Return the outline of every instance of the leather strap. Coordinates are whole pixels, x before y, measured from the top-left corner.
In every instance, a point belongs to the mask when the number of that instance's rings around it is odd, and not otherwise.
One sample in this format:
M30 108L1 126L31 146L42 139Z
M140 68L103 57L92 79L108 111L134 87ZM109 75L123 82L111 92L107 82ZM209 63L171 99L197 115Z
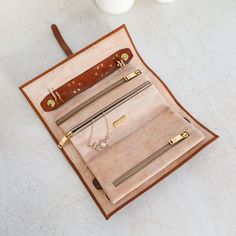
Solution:
M58 28L55 24L52 24L51 27L53 33L58 43L67 56L73 55L73 53L69 47L64 40Z
M49 88L47 89L51 89L50 93L42 100L41 105L44 111L52 111L58 108L65 103L75 96L96 84L98 82L114 72L121 67L129 63L133 56L132 52L129 48L125 48L118 51L114 53L110 56L97 64L91 68L64 84L60 87L55 90Z

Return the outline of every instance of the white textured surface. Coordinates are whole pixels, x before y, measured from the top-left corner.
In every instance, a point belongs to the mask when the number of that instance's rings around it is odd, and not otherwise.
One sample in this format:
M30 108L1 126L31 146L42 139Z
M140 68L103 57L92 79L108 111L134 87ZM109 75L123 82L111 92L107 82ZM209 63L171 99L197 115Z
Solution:
M13 0L1 2L0 13L0 178L0 235L143 235L180 236L184 235L209 236L236 236L236 104L236 0L178 0L170 4L160 4L151 0L137 0L132 9L126 14L117 16L108 15L98 10L91 0L62 0L52 1ZM222 137L170 176L122 210L108 221L104 219L77 176L62 155L39 120L16 87L63 59L64 55L58 46L50 30L50 23L57 23L70 46L75 51L84 46L123 23L126 23L143 58L162 78L185 107L204 124Z

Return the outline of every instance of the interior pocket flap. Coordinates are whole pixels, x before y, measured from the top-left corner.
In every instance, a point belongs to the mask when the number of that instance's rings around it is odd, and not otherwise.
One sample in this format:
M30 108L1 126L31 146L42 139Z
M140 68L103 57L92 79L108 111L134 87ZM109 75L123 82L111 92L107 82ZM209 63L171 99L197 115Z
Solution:
M112 202L115 203L123 197L145 182L155 174L160 171L196 145L205 138L204 137L201 132L197 130L194 126L170 109L166 109L162 114L158 115L144 126L124 139L114 145L105 152L101 153L89 162L88 165L95 176ZM175 137L183 132L187 132L190 136L181 142L173 146L159 156L149 164L117 186L114 185L114 181L146 158L159 150L169 143L171 138Z

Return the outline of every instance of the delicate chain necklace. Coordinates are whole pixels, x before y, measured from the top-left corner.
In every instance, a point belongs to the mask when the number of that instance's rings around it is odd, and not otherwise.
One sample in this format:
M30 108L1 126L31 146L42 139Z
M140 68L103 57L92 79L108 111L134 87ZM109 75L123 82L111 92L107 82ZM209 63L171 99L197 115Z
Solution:
M94 121L92 118L91 125L91 130L90 135L88 141L88 146L96 150L96 151L100 151L106 148L107 146L108 148L108 144L107 142L109 139L109 127L107 118L103 112L103 116L106 122L106 136L104 138L97 141L92 141L92 139L94 128Z

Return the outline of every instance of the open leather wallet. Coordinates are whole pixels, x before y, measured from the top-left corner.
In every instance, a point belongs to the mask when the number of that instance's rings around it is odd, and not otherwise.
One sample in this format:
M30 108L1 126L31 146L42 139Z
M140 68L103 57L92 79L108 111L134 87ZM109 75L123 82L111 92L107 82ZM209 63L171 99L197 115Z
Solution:
M64 155L78 175L106 219L175 170L216 139L218 136L201 124L183 108L160 78L147 66L138 53L124 24L123 25L76 53L72 53L60 34L57 28L54 24L52 28L55 36L68 58L20 87L21 91L37 114Z

